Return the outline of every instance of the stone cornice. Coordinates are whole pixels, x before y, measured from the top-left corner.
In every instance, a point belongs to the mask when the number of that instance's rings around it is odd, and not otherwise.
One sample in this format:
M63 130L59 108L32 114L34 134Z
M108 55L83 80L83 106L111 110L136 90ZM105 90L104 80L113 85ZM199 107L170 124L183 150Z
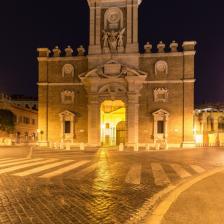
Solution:
M177 84L182 83L180 84L185 83L193 83L197 80L193 79L187 79L183 80L159 80L145 81L142 83L147 84ZM39 86L83 86L83 83L50 83L44 82L40 82L36 84Z
M145 84L175 84L190 83L194 83L197 81L194 79L187 79L183 80L156 80L148 81L144 81Z
M146 58L161 57L180 57L184 55L184 53L182 52L168 52L164 53L147 53L141 54L141 57Z
M87 57L83 56L76 56L74 57L38 57L38 61L40 62L41 61L74 61L87 60Z
M44 82L40 82L36 84L39 86L83 86L83 84L81 83L52 83Z

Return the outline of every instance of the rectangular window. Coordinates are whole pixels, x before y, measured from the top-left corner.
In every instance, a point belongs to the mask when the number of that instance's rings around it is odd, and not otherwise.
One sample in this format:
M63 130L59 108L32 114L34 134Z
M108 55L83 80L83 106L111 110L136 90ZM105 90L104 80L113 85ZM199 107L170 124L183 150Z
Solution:
M64 101L69 103L72 102L72 96L64 96Z
M164 121L158 121L157 124L157 133L160 134L164 134L164 130L165 132L164 127Z
M65 121L64 126L65 135L66 134L70 134L71 132L71 122L69 121Z

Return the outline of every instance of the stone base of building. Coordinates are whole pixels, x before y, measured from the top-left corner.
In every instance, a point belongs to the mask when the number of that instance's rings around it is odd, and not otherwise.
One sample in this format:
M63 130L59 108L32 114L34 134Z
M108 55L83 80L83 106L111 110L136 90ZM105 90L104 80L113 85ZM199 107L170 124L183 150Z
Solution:
M38 141L38 146L43 147L48 147L49 143L46 141Z
M191 141L193 142L183 142L181 146L183 147L181 148L195 148L196 146L195 142Z

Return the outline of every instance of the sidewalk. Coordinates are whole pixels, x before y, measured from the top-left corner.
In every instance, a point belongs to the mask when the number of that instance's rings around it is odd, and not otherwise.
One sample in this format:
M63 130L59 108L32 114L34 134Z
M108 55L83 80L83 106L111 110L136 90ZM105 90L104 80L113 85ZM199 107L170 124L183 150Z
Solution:
M199 182L193 186L183 193L181 195L168 211L160 224L224 224L224 172L222 172L217 174Z

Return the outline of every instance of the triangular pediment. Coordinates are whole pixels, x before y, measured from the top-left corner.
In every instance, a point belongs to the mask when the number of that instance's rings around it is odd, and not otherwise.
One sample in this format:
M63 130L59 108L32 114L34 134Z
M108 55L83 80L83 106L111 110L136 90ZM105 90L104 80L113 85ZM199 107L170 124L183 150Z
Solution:
M155 116L161 115L165 116L163 115L168 116L169 116L169 112L167 112L167 111L163 109L160 109L156 111L152 114Z
M60 113L59 112L59 116L63 116L61 117L68 116L75 116L75 114L73 112L66 110L64 111Z

